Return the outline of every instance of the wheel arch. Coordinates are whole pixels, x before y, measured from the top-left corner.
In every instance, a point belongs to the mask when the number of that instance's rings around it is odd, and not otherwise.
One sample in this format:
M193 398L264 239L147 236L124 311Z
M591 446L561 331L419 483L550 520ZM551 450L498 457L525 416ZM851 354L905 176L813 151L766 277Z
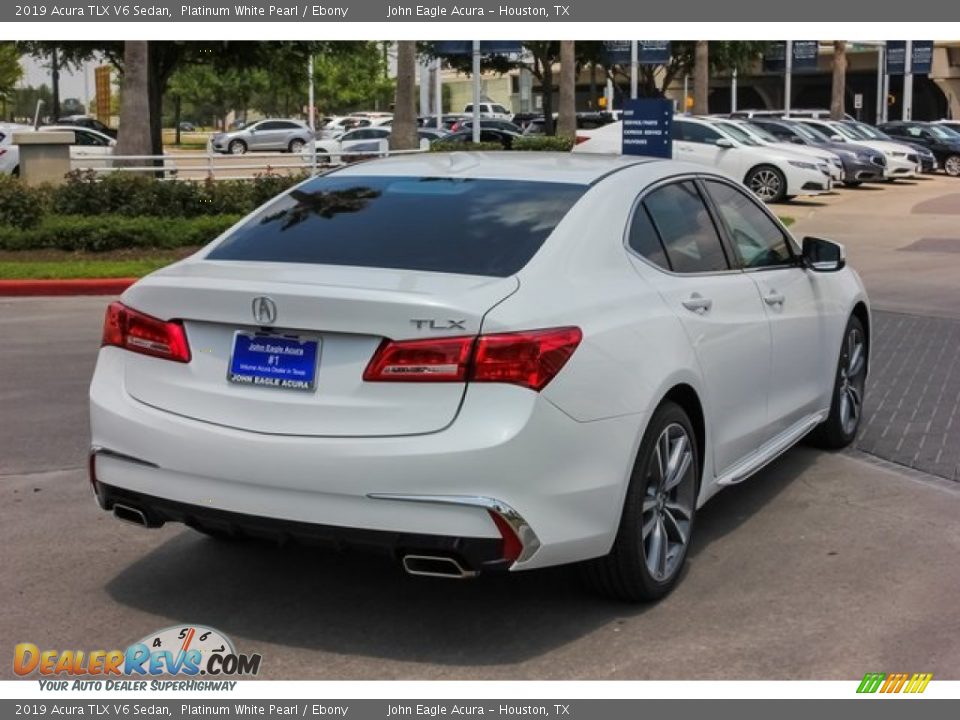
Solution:
M871 334L870 319L870 314L865 303L861 300L856 303L851 313L851 315L857 318L861 323L864 329L867 352L866 354L867 372L869 374L870 366Z
M703 406L698 393L692 386L686 383L678 383L668 390L657 406L661 405L665 402L672 402L680 406L688 416L694 429L700 473L698 483L702 482L705 467L706 449L706 424ZM698 484L698 493L700 489Z

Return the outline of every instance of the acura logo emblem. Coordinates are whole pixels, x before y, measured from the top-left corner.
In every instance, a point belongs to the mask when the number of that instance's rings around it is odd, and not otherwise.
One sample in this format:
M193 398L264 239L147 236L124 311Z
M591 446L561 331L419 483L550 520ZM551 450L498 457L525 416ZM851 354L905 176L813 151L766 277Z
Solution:
M277 308L275 302L268 297L261 296L253 299L252 304L252 311L255 322L261 325L272 325L276 322L277 316Z

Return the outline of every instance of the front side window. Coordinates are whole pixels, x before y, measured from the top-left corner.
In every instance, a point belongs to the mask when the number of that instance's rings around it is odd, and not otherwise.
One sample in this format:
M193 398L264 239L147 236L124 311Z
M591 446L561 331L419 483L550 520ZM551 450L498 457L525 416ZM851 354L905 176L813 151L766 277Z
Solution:
M729 266L719 235L707 208L694 182L684 181L664 186L653 191L644 199L644 204L659 235L672 270L679 273L709 272L727 270Z
M729 233L730 238L745 267L752 268L779 266L792 264L793 258L787 237L778 225L745 193L726 183L708 180L705 184Z
M708 126L695 123L683 123L684 127L682 131L684 140L692 142L707 144L715 144L722 136L718 131Z
M510 180L431 177L383 177L349 176L333 174L308 181L263 207L255 216L213 248L206 257L211 260L301 263L427 271L503 277L517 273L533 256L561 220L586 191L588 185Z

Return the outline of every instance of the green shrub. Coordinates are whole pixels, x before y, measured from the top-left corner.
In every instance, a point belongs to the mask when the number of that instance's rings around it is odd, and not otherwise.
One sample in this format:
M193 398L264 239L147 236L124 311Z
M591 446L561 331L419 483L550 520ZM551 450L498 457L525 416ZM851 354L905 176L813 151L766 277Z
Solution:
M572 148L574 143L572 139L568 138L551 136L522 136L524 137L515 138L512 144L512 149L519 151L546 151L569 152Z
M45 216L39 224L26 228L0 226L0 250L28 250L49 248L70 251L83 251L100 252L124 248L173 248L205 245L239 220L239 215L202 216L191 218L128 217L117 215L81 216Z
M258 175L250 179L230 180L160 180L142 175L116 172L97 175L90 171L76 171L69 174L64 184L52 190L52 212L59 214L91 216L111 214L132 217L150 216L157 217L194 217L225 214L246 214L305 178L305 175L292 176L267 174Z
M0 175L0 226L6 225L18 228L29 228L37 225L49 208L50 202L50 187L28 187L17 178L7 175Z
M447 152L470 151L500 151L504 149L500 143L496 142L484 142L476 143L468 142L464 143L454 142L445 142L441 139L433 143L430 147L431 152Z

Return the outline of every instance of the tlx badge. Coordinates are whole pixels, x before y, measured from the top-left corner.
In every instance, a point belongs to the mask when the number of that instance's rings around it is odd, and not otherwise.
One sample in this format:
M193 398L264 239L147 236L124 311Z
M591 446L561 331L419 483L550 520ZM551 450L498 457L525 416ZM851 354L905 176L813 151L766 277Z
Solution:
M465 324L466 320L450 320L440 321L432 319L411 319L411 323L419 330L425 329L443 331L443 330L458 329L465 330Z

